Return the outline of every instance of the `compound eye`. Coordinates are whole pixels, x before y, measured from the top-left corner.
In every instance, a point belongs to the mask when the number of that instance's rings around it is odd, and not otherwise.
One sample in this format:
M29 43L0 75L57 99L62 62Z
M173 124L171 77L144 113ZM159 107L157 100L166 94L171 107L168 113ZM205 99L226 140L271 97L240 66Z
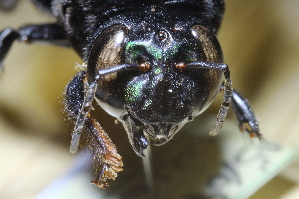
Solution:
M203 53L205 58L206 59L202 61L207 61L217 63L222 62L222 51L219 43L216 37L213 33L212 31L205 27L200 25L196 25L191 28L191 32L193 36L197 39L199 45L203 51Z
M147 72L150 68L150 63L148 62L144 62L140 64L139 65L139 70L143 72Z
M121 64L123 62L124 44L125 39L128 33L128 28L124 26L114 26L106 29L96 36L89 49L88 59L87 62L88 66L87 71L90 78L94 77L97 70L107 68Z
M187 67L187 65L183 62L178 62L180 63L176 63L175 66L175 67L178 71L182 71L186 69Z

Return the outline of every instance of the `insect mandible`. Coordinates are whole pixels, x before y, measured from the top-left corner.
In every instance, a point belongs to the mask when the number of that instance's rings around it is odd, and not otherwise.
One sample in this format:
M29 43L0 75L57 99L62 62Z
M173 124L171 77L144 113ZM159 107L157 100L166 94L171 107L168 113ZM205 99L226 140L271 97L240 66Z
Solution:
M161 145L167 142L188 122L203 112L212 102L219 90L223 90L224 95L215 125L209 134L216 135L220 131L231 101L241 129L247 131L251 137L261 138L258 123L249 105L248 101L232 88L229 68L223 61L222 51L216 35L219 28L224 10L224 0L218 0L150 0L146 1L128 0L101 1L69 0L33 0L35 4L51 14L57 19L56 23L32 25L27 25L16 30L9 28L3 30L0 34L0 63L2 63L12 44L16 40L28 43L41 41L56 45L72 47L84 61L85 69L77 73L66 88L66 95L64 104L66 113L75 124L70 149L71 153L76 153L79 148L86 147L93 153L95 167L99 175L91 182L102 188L107 186L106 179L116 179L118 172L122 170L123 162L112 141L96 120L91 117L92 103L94 98L103 109L122 123L128 135L130 143L137 155L144 156L143 151L149 146L149 139L153 140L153 145ZM1 0L1 5L9 1ZM7 9L14 5L7 4Z

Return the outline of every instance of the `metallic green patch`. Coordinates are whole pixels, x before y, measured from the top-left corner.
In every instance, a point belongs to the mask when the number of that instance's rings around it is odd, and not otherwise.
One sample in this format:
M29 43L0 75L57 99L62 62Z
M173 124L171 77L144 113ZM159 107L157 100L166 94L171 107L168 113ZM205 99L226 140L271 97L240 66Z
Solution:
M130 62L138 58L138 56L142 54L147 53L154 57L156 60L167 59L171 57L176 53L177 53L179 45L173 44L170 48L164 49L160 49L162 48L153 45L149 42L145 42L139 41L141 42L130 42L126 44L125 52L127 56L126 59L128 59L127 62Z
M125 100L128 102L133 102L140 98L141 95L142 97L142 89L144 85L145 82L143 81L137 81L133 83L129 84L126 90Z

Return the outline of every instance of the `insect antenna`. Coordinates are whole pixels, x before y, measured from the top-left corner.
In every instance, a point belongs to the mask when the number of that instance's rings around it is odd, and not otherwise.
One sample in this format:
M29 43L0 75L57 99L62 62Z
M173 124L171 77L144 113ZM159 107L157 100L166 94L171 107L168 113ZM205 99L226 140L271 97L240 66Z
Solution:
M71 153L75 153L78 151L79 143L82 131L83 130L86 119L86 118L89 114L90 111L92 107L92 102L94 98L95 93L97 88L97 83L96 81L92 83L87 91L86 96L83 103L82 108L78 117L75 124L74 130L72 134L72 139L71 143L70 150Z
M222 128L223 124L223 122L227 114L229 107L229 105L231 101L233 88L232 87L232 83L230 77L230 71L228 65L221 63L215 63L203 61L198 61L200 62L192 62L185 65L187 66L182 67L181 63L177 63L177 67L185 69L185 68L204 69L215 69L220 70L225 73L224 74L225 79L224 82L224 95L221 106L217 115L216 123L213 128L209 133L209 135L213 136L217 135Z
M225 78L224 85L224 95L221 106L217 115L216 123L213 128L209 133L209 135L214 136L218 134L221 129L223 125L223 122L227 114L231 100L233 88L232 87L232 83L230 77L230 72L228 67L226 64L226 66L224 69L224 74Z

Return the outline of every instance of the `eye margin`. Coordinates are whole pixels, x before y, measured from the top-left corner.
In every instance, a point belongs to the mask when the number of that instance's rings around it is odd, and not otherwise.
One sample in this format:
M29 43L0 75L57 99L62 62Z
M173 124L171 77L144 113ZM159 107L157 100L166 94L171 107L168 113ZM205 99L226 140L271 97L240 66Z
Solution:
M201 60L215 63L219 63L223 62L223 56L221 47L219 42L215 34L208 28L202 25L195 25L190 29L191 33L197 41L199 46L200 49L201 47L204 56L206 60Z
M112 26L100 31L96 32L89 43L90 43L85 52L84 60L87 64L87 72L89 81L94 81L94 77L98 69L107 68L116 65L120 64L120 61L123 60L123 53L124 45L123 45L129 33L129 28L124 25L121 25L117 24L113 26ZM100 65L99 67L99 61L101 57L101 54L105 53L104 51L109 49L109 44L111 48L116 47L119 49L115 51L115 56L119 56L118 63L114 64L113 63L109 64L102 64L102 68ZM112 61L116 61L118 60L114 60Z

